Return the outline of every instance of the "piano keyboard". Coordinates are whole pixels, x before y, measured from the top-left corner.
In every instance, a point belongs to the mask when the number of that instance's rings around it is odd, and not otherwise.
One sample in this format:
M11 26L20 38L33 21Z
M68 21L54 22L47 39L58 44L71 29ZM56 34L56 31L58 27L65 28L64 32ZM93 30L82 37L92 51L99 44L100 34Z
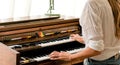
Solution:
M70 42L76 41L68 37L63 37L63 38L57 38L58 39L46 40L46 41L41 41L40 42L38 41L38 42L34 42L34 43L26 43L26 44L22 44L22 45L13 45L13 46L9 46L10 48L16 49L17 48L29 47L29 44L31 46L32 44L33 46L39 46L45 48L45 47L50 47L54 45L64 44L64 45ZM50 53L50 52L46 54L40 55L39 54L32 57L24 57L24 58L26 58L26 59L23 59L20 61L21 62L21 64L24 64L24 63L26 64L26 63L35 62L36 61L36 62L44 61L45 60L51 59L49 58L48 54ZM65 51L70 53L72 54L78 52L84 49L80 47L77 47L75 46L75 48L69 49L68 51L67 49L65 50L64 48L62 51ZM81 43L78 43L78 44L81 44ZM49 51L51 48L49 48ZM73 45L74 46L75 43ZM61 51L61 50L58 50ZM71 44L72 44L72 43ZM66 46L67 46L67 45ZM79 46L79 45L78 46ZM69 46L68 46L69 47ZM54 51L54 50L53 50ZM66 50L67 50L67 51ZM51 52L52 52L52 51ZM41 52L42 53L42 52ZM23 58L23 57L22 58Z
M37 61L38 62L50 59L51 58L47 55L43 55L45 56L38 56L34 58L29 58L33 60L31 61ZM65 52L68 52L72 54L76 53L77 52L81 51L85 48L77 48L79 49L70 50ZM25 61L20 61L23 62Z
M43 47L55 45L59 44L66 43L74 41L73 39L62 39L64 40L52 41L54 42L42 43L37 46L39 46Z
M32 45L35 46L45 47L50 46L61 44L71 42L76 40L71 39L67 37L66 38L60 39L49 41L40 42L34 43L36 42L32 43L28 43L25 45L26 44L20 45L14 45L8 47L15 49L18 48L26 47L24 46L28 47Z

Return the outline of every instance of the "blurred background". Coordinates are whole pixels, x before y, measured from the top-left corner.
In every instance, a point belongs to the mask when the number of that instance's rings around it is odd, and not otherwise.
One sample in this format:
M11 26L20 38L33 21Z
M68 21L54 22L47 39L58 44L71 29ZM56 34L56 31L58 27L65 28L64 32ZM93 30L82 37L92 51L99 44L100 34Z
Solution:
M48 0L0 0L0 19L9 18L21 17L28 16L44 15L49 9L50 3L49 5L50 1ZM53 13L59 14L62 15L71 16L80 17L82 11L85 4L86 0L54 0L54 9Z

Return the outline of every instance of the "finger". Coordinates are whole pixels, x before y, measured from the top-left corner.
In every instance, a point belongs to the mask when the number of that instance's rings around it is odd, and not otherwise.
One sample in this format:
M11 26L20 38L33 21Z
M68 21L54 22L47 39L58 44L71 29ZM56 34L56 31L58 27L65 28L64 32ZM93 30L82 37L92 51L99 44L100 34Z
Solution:
M72 37L76 34L71 34L70 37Z
M54 55L56 54L52 55L49 55L50 58L56 58L60 56L58 55Z
M57 51L52 51L54 52L50 53L50 55L55 55L60 53Z
M56 51L54 51L48 56L51 58L57 58L58 57L60 52Z
M71 33L70 38L73 39L77 36L79 35L77 34L72 34Z
M60 60L58 56L57 58L50 58L50 60Z
M64 54L64 51L56 52L56 51L50 54L51 59L52 58L58 58L63 52Z
M50 60L64 60L64 57L60 56L62 57L59 56L58 57L50 58Z

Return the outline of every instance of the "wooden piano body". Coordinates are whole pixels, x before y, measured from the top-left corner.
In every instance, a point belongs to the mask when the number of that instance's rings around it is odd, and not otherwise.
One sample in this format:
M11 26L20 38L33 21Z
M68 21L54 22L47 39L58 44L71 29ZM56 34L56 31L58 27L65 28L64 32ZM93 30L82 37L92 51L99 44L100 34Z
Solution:
M79 25L79 19L77 18L64 18L54 17L50 17L44 18L38 17L36 18L24 18L17 20L13 19L7 20L2 20L6 22L0 23L0 58L0 65L70 65L75 64L80 62L82 61L78 59L74 61L62 61L58 60L54 61L48 59L46 60L41 61L35 56L45 55L43 54L48 54L55 50L60 51L66 51L66 50L62 48L66 48L66 49L70 47L70 50L73 47L81 47L85 46L73 40L71 41L68 40L64 42L55 42L53 41L65 39L69 38L69 35L73 33L81 33L81 29ZM39 61L36 61L37 60Z

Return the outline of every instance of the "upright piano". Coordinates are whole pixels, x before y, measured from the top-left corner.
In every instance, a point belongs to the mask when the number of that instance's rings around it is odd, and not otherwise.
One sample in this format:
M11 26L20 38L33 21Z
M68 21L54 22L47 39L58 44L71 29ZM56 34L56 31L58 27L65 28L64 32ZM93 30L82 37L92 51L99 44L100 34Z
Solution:
M74 33L81 34L81 28L79 25L79 18L59 17L54 16L50 16L44 17L39 16L37 17L27 17L17 18L19 19L12 18L8 19L0 20L0 65L73 65L83 61L78 59L74 61L68 61L56 60L54 61L49 59L49 54L54 51L65 51L71 53L75 53L81 51L84 47L84 45L74 40L69 38L69 35Z

